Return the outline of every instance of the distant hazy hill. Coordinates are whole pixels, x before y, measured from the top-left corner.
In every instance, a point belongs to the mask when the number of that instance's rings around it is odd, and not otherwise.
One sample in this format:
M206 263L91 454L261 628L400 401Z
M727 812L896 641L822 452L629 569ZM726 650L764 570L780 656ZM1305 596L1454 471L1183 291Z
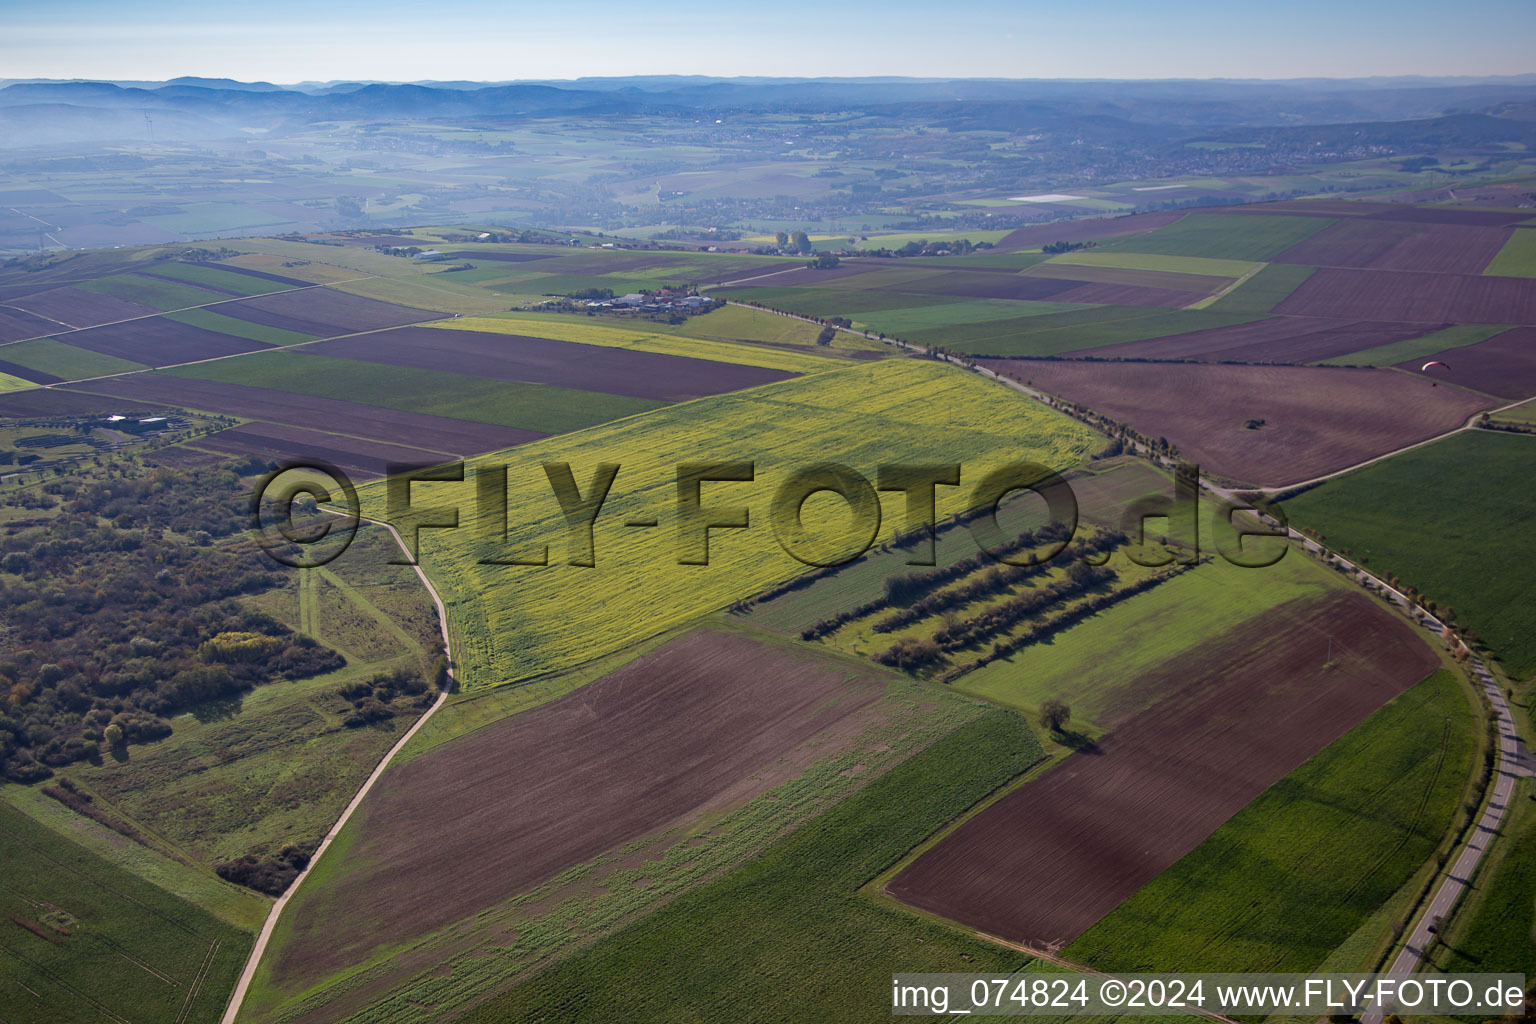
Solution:
M1192 129L1219 140L1235 129L1283 144L1302 137L1325 143L1341 136L1311 129L1329 125L1391 146L1412 138L1472 146L1524 140L1528 134L1508 122L1529 122L1536 107L1536 76L1481 80L1407 79L1264 81L1103 81L943 79L719 79L667 76L485 85L462 81L431 83L305 83L301 88L186 76L161 83L66 81L17 81L0 89L0 148L144 138L146 114L153 119L155 137L167 141L216 139L330 120L416 120L650 113L696 114L841 111L914 112L958 128L1076 127L1095 137L1142 141L1187 139Z

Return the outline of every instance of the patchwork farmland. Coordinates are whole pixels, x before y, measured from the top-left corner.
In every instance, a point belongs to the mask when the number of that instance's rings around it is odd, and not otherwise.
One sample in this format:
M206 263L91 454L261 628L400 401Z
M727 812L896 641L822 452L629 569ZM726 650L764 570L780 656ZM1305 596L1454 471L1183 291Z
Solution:
M1179 458L1224 487L1281 491L1386 456L1284 502L1293 523L1423 597L1494 664L1501 688L1521 693L1533 659L1519 573L1468 590L1466 571L1493 543L1520 554L1524 438L1479 430L1480 414L1536 395L1536 279L1519 272L1529 229L1512 210L1315 199L1146 213L974 233L961 251L869 255L923 236L856 232L834 267L792 256L490 239L467 226L234 240L204 258L166 247L32 257L0 271L0 414L55 432L68 417L150 417L183 408L192 424L70 476L4 470L0 592L33 584L34 531L142 460L155 480L256 478L268 461L323 458L359 479L365 515L384 520L389 465L467 460L465 480L417 483L416 503L458 509L460 528L400 531L421 557L419 579L381 527L365 527L354 551L269 591L208 602L252 630L292 630L347 662L330 673L167 712L169 734L111 746L101 722L77 737L1 727L55 757L72 738L82 756L50 767L88 795L70 803L16 786L0 802L207 911L241 951L353 793L423 707L434 707L290 897L238 1008L240 1022L647 1019L873 1019L893 970L1044 970L1003 940L1047 944L1094 969L1367 969L1478 791L1483 725L1467 686L1425 631L1291 541L1248 539L1287 556L1262 570L1225 563L1233 536L1213 495L1198 502L1201 560L1181 520L1140 532L1126 513L1171 495ZM963 486L936 488L935 565L912 564L927 538L906 535L909 494L882 492L874 548L847 564L815 569L787 554L767 505L791 469L842 462L873 482L889 463L961 464ZM1082 521L1061 559L1003 566L978 550L975 484L993 467L1022 460L1060 470L1074 486ZM599 462L621 467L594 526L592 566L545 472L567 462L584 494ZM92 543L168 540L202 552L194 523L150 526L129 497L79 519ZM712 526L702 565L677 514L679 463L751 463L703 485L700 503L743 527ZM674 285L719 301L707 313L630 315L577 298ZM1013 562L1061 543L1027 493L1002 500L997 526ZM799 533L854 536L841 502L823 493L803 503ZM744 963L813 979L769 1008L758 983L730 984ZM36 690L61 707L134 685L126 674ZM152 665L153 629L108 636L102 646ZM51 674L20 654L0 659L7 690ZM227 670L215 643L186 668L188 689ZM1461 520L1426 478L1489 500ZM138 1018L147 983L135 977L110 1012ZM262 890L237 880L245 857L282 877ZM254 541L233 533L207 546L259 562ZM207 982L227 996L237 964L215 959ZM1443 544L1413 548L1425 521ZM733 243L768 246L772 225Z
M1196 846L1215 828L1295 767L1434 669L1439 659L1414 637L1410 628L1358 594L1341 594L1279 609L1277 619L1243 626L1154 671L1142 685L1158 695L1154 706L1124 722L1090 752L1075 755L1055 770L1003 797L920 857L885 888L904 902L1015 941L1049 944L1070 941ZM1324 649L1330 635L1336 644L1332 662Z
M911 702L916 688L875 668L826 659L750 633L705 628L685 634L560 698L437 744L405 762L389 790L367 804L345 839L348 856L329 871L324 888L304 891L264 976L262 1001L286 999L312 1021L335 1020L352 1008L368 1005L424 968L418 946L445 932L444 949L460 954L481 943L520 958L539 953L539 917L577 890L556 877L609 852L645 848L648 855L605 858L605 887L616 888L631 874L648 875L631 902L662 886L677 860L657 861L673 844L720 867L761 845L765 837L732 834L730 812L753 805L785 826L804 820L797 787L808 772L826 798L837 800L933 738L936 724L949 729L978 711L946 700L943 713ZM344 977L359 962L373 965L362 988L349 983L321 1009L312 987ZM454 899L419 882L446 859L460 866ZM772 789L777 799L757 800Z

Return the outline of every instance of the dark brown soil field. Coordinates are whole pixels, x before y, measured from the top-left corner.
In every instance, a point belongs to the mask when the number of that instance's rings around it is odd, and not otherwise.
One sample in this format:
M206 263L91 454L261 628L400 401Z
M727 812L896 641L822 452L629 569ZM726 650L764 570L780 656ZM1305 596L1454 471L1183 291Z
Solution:
M1536 397L1536 328L1515 328L1480 343L1397 364L1401 368L1421 377L1450 383L1507 399ZM1431 360L1443 360L1450 368L1432 367L1428 373L1421 373L1421 367Z
M909 904L1013 941L1045 943L1071 941L1189 851L1263 791L1440 665L1438 659L1403 621L1357 592L1289 602L1222 638L1165 664L1138 685L1141 691L1166 695L1151 708L1115 724L1093 752L1080 752L1046 775L1014 791L966 823L890 881L885 891ZM1333 668L1323 669L1329 636L1333 638Z
M1256 214L1277 214L1342 217L1492 227L1512 225L1523 219L1520 211L1432 207L1416 205L1406 202L1375 202L1354 200L1299 199L1236 206L1215 211L1237 215Z
M74 288L64 287L34 293L8 300L9 305L73 327L87 327L155 314L159 311L133 302Z
M1188 460L1201 466L1206 473L1253 485L1278 488L1352 466L1463 425L1472 414L1494 403L1488 398L1388 369L1281 366L1206 365L1195 363L1116 363L1061 360L983 360L982 365L1124 422L1150 437L1167 436ZM1265 421L1258 430L1244 427L1250 419Z
M530 337L433 328L407 327L363 336L337 339L307 347L314 354L422 369L443 370L480 377L545 384L656 400L677 401L738 390L790 378L795 374L763 368Z
M294 427L265 423L247 424L195 440L198 448L223 455L254 456L277 462L315 458L327 461L346 471L356 479L380 477L386 474L388 463L419 463L447 461L443 454L412 447L363 440Z
M707 813L735 806L835 752L859 734L887 690L881 674L735 633L705 629L689 634L558 700L498 721L395 768L359 809L347 870L295 906L294 937L270 962L274 985L292 992L361 960L376 948L439 929L522 892L605 851Z
M1441 273L1480 274L1488 262L1497 255L1514 229L1506 227L1486 227L1395 219L1385 220L1374 217L1342 220L1275 257L1274 262L1315 266L1423 271Z
M162 317L149 317L77 331L67 335L69 343L78 347L152 366L166 366L269 348L260 342L214 332Z
M1529 211L1513 210L1491 210L1439 207L1394 203L1384 210L1377 211L1369 215L1375 218L1408 221L1422 223L1455 224L1492 227L1512 225L1529 218Z
M436 453L466 455L511 447L546 435L536 432L417 413L403 412L340 400L299 395L275 390L145 373L73 386L71 390L224 414L326 432L335 431L370 441L426 448Z
M1149 270L1051 263L1045 263L1025 271L1025 276L1058 278L1076 281L1157 289L1185 293L1211 294L1233 283L1236 278Z
M1275 312L1368 320L1536 325L1536 279L1527 279L1468 275L1324 268L1314 273L1275 308Z
M59 324L20 310L7 307L0 307L0 342L10 342L45 336L56 331L65 330Z
M446 314L378 301L323 287L308 287L219 304L215 312L250 322L320 337L348 334L445 318Z
M1021 228L1007 235L994 247L994 251L1004 252L1037 247L1057 241L1085 241L1146 232L1171 224L1184 216L1186 211L1161 211L1129 216L1096 218L1054 223Z
M0 393L0 417L21 417L107 413L147 416L162 410L162 406L152 406L119 398L106 397L56 389L33 389L22 391Z
M1072 355L1108 359L1195 360L1209 362L1304 363L1319 361L1425 334L1449 325L1443 324L1405 324L1309 317L1279 316L1244 324L1078 351Z

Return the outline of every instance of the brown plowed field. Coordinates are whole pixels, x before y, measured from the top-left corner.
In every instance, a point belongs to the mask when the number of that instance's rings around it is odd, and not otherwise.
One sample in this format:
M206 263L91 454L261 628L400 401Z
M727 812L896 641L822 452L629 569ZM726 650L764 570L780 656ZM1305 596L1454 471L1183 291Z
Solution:
M8 305L75 327L87 327L155 314L160 311L130 301L79 289L64 287L34 293L8 300Z
M426 463L446 461L446 456L423 449L340 436L302 428L255 422L196 439L198 448L224 455L257 457L276 462L317 458L334 464L358 479L384 476L389 463Z
M262 388L145 373L72 386L71 390L224 414L327 432L333 431L373 441L426 448L436 453L469 455L514 446L546 435L542 433L430 415L404 412L334 399L321 398Z
M1439 661L1407 624L1360 593L1342 592L1328 597L1292 601L1212 642L1162 665L1139 684L1143 692L1164 694L1161 701L1110 728L1096 751L1078 753L1049 773L1002 798L924 854L889 883L886 892L914 906L1015 941L1042 943L1072 940L1195 847L1220 825L1278 780L1439 666ZM1325 670L1327 638L1332 637L1333 667Z
M0 342L9 342L44 336L54 332L64 330L59 324L42 318L18 309L0 307Z
M1443 360L1450 368L1434 367L1423 376L1504 398L1513 399L1536 396L1536 328L1515 328L1477 344L1448 350L1396 365L1417 375L1430 360Z
M1277 313L1371 320L1536 325L1536 280L1475 275L1323 268L1315 272L1274 309Z
M78 347L152 366L166 366L263 349L270 347L260 342L214 332L162 317L149 317L72 332L67 335L69 343Z
M1148 232L1172 223L1184 216L1186 211L1160 211L1129 216L1085 219L1024 227L1016 230L1006 236L994 247L994 251L1004 252L1037 247L1057 241L1085 241Z
M1397 203L1384 210L1371 213L1372 218L1428 223L1497 227L1515 224L1527 218L1529 211L1513 210L1488 210L1424 206L1404 203Z
M1164 435L1205 472L1249 484L1274 487L1295 483L1341 469L1459 427L1476 411L1493 405L1492 399L1387 369L1320 367L986 359L978 361L995 371L1089 407L1154 438ZM1247 429L1243 424L1252 418L1266 421L1261 429Z
M706 813L735 806L802 770L793 765L830 756L857 735L887 690L882 674L742 635L705 629L681 637L563 698L490 724L393 769L359 808L346 868L294 907L293 938L269 961L274 985L291 992L365 959L373 949L434 931L520 893L598 854Z
M1487 227L1371 217L1340 221L1278 255L1273 262L1314 266L1423 271L1439 273L1479 274L1504 245L1514 229L1506 227Z
M378 301L323 287L310 287L218 304L215 312L258 324L320 337L348 334L445 318L446 314Z
M523 336L417 327L406 327L379 333L328 341L306 348L313 354L414 368L449 371L478 377L543 384L658 400L677 401L738 390L790 378L795 374L763 368Z
M151 406L119 398L106 397L56 389L32 389L0 393L0 417L21 417L110 413L145 416L161 410L162 406Z
M1091 358L1116 359L1195 360L1207 362L1310 363L1422 335L1449 325L1441 324L1406 324L1307 317L1279 316L1244 324L1083 350L1071 354Z

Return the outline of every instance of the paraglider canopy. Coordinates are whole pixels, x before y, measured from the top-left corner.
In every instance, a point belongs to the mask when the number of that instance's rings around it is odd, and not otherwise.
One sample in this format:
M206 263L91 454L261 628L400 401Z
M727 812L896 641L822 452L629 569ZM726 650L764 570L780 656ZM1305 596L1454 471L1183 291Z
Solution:
M1449 366L1445 362L1438 360L1432 360L1425 363L1421 368L1421 372L1427 372L1431 366L1435 366L1437 365L1449 370Z

